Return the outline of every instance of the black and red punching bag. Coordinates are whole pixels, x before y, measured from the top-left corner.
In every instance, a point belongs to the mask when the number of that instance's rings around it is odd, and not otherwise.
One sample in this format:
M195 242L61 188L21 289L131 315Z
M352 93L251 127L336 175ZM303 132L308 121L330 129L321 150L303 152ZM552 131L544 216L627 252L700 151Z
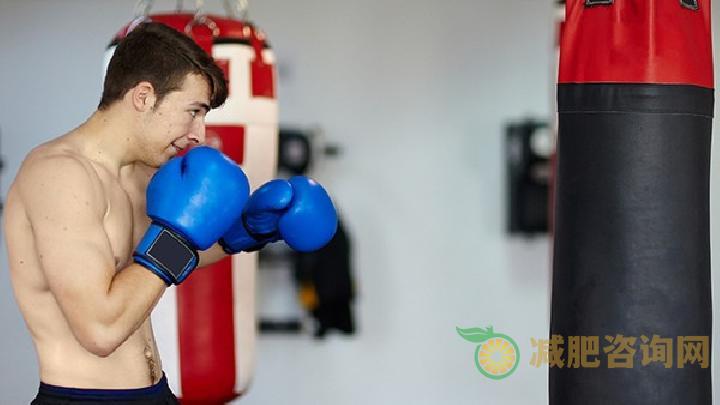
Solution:
M712 321L709 232L709 180L711 131L714 97L709 0L568 0L561 42L558 96L559 123L551 327L551 339L562 346L561 360L550 367L549 396L551 405L638 404L711 404L712 381L709 360Z

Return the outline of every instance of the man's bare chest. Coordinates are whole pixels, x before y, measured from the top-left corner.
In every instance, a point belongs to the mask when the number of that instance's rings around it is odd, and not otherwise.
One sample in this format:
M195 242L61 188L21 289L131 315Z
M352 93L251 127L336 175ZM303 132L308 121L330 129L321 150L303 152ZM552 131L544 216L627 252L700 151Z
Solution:
M122 178L112 183L106 183L105 191L107 198L108 206L103 223L115 260L117 270L124 268L131 263L133 249L142 237L149 224L149 220L145 212L145 200L144 187L133 183L131 179Z

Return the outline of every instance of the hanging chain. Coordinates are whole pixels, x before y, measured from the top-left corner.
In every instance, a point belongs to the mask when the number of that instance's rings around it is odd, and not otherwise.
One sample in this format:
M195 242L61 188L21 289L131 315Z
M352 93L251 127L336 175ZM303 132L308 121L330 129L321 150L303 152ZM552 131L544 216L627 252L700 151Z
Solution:
M249 0L224 0L223 2L226 12L230 17L241 20L247 20L249 4ZM135 6L134 12L135 20L140 21L146 20L154 3L154 0L138 0ZM195 19L201 19L205 14L204 8L205 4L205 0L195 0ZM181 12L184 8L184 0L176 0L176 11Z
M205 14L204 11L204 0L196 0L195 3L195 14L196 18L199 18L201 16Z
M247 20L248 10L248 0L224 0L224 7L228 15L233 18L241 20Z
M207 27L212 33L213 37L218 37L220 30L216 23L210 18L206 15L203 9L204 7L204 0L196 0L195 5L195 13L193 19L189 21L185 28L185 32L189 35L193 34L192 33L193 27L199 25Z
M134 12L135 19L147 17L149 13L151 8L152 8L153 0L138 0L135 7Z

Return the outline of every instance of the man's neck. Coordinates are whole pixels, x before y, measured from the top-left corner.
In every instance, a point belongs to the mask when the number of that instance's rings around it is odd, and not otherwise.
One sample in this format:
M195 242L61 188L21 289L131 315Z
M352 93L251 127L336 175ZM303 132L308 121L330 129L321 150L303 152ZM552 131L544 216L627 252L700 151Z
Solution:
M118 175L122 167L131 164L136 160L134 150L134 136L129 119L122 117L122 111L113 110L107 111L98 110L89 117L87 121L74 130L72 136L76 144L87 158L102 165L112 172Z

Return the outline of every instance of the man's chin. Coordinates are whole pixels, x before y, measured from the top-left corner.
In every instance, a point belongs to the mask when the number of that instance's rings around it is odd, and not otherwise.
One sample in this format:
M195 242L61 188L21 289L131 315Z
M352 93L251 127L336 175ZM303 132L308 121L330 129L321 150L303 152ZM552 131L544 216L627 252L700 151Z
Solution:
M151 161L147 161L143 162L144 164L153 168L158 168L162 166L170 160L173 156L169 156L171 157L164 157L156 159Z

